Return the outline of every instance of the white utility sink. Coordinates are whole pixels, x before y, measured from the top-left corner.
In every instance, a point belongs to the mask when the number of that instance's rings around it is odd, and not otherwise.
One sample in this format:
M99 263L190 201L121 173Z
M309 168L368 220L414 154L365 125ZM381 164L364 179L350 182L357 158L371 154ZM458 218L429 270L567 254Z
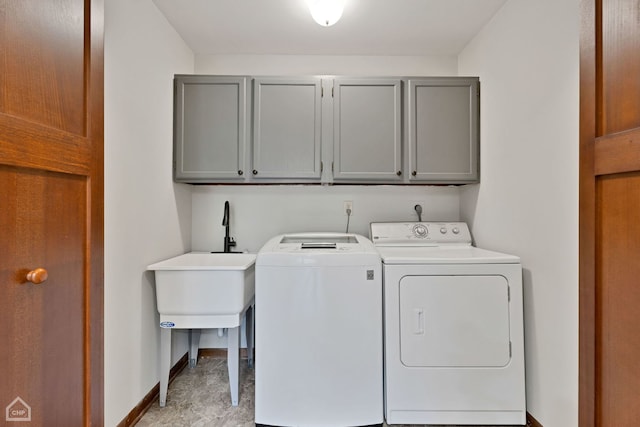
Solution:
M255 288L255 254L237 253L209 253L191 252L150 265L146 268L155 272L157 308L160 315L161 341L160 406L165 406L171 360L171 329L190 329L190 345L189 354L190 364L193 368L197 362L200 330L212 328L228 328L228 365L232 406L238 406L239 355L240 329L243 316L246 320L247 350L250 367L253 363L253 312Z
M202 316L221 315L238 315L253 297L255 290L255 271L254 266L256 255L243 253L201 253L191 252L149 266L147 270L154 270L156 279L157 307L159 313L175 324L173 327L181 328L181 322L186 321L191 325L208 320Z

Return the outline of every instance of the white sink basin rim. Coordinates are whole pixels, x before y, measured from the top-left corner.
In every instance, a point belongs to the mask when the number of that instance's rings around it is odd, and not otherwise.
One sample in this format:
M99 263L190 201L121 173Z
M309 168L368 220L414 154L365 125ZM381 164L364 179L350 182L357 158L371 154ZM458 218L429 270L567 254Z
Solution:
M255 262L256 258L256 254L240 253L205 253L191 252L168 259L148 266L147 269L156 271L161 270L245 270L251 267Z

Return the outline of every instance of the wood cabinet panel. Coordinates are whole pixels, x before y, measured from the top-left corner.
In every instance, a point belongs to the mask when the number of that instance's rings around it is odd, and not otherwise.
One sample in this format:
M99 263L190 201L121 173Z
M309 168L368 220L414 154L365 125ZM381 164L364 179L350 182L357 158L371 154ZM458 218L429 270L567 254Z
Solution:
M82 425L84 414L83 404L84 388L84 352L85 288L76 285L84 280L83 260L87 235L87 182L85 177L0 166L0 200L9 201L0 211L1 247L3 258L0 281L3 285L3 296L0 300L0 343L0 365L3 371L0 401L4 407L18 396L31 406L31 425ZM47 280L39 284L26 281L27 272L43 266L48 274ZM63 397L64 404L54 397Z
M603 115L600 129L601 135L610 134L640 127L640 117L637 113L640 109L640 56L637 52L640 48L640 9L637 2L632 0L608 0L602 2L602 17L601 62L602 102L601 106Z
M640 417L640 393L637 386L640 382L640 336L637 328L640 323L640 288L637 280L640 275L640 263L636 262L640 251L640 222L637 217L640 212L640 172L630 174L613 175L599 179L597 185L598 210L597 215L597 230L601 237L596 254L596 266L597 270L595 319L599 327L595 338L596 352L596 388L597 392L596 411L597 426L630 426L635 424Z
M0 27L0 38L2 45L0 52L0 87L3 95L0 99L0 112L78 135L86 135L86 105L84 101L88 83L85 79L85 69L89 65L85 60L85 51L92 39L85 37L85 23L89 9L82 0L62 0L50 1L32 0L10 1L0 1L0 14L3 18Z

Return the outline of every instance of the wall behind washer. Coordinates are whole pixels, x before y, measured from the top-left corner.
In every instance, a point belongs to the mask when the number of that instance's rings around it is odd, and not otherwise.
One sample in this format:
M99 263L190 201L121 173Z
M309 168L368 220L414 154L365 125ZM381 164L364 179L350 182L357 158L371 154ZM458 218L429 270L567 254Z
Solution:
M375 221L418 221L414 208L416 202L423 206L423 220L455 221L459 219L459 187L411 186L307 186L302 185L254 186L194 186L192 196L192 222L193 226L192 245L193 250L218 251L223 249L224 228L221 224L224 204L227 199L230 203L231 236L236 238L237 249L256 253L269 238L282 233L318 231L346 232L347 217L343 209L344 201L353 201L353 212L350 220L349 231L369 237L369 223Z

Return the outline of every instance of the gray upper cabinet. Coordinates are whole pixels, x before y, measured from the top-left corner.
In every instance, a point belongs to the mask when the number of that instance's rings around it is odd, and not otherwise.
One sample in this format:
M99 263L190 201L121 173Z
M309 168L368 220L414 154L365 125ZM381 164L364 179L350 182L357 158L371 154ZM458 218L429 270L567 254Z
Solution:
M402 181L402 126L401 103L401 80L392 78L372 79L355 78L351 79L342 78L334 80L333 91L333 181L382 181L387 182Z
M407 117L410 181L449 184L479 182L479 78L436 78L408 78Z
M174 179L179 182L219 182L244 180L246 173L245 169L248 128L248 116L247 78L235 76L230 77L218 76L176 75L174 81Z
M479 182L479 79L474 77L352 77L345 76L321 77L271 77L176 75L174 81L174 179L178 182L201 183L330 183L399 184L466 184Z
M319 180L321 175L321 78L254 78L253 83L253 167L252 174L254 180L271 179Z

